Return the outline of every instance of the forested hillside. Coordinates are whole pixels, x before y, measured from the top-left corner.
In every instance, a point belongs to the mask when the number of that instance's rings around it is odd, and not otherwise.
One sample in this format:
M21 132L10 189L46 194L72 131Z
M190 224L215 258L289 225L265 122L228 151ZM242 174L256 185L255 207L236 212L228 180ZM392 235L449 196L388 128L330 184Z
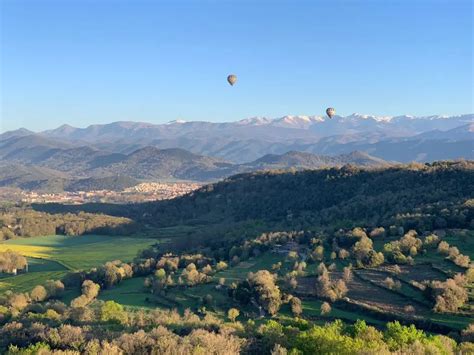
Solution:
M157 226L167 226L190 222L194 224L225 220L230 221L257 220L291 226L304 226L353 225L362 220L371 225L402 224L409 228L419 227L424 228L437 227L441 228L454 225L465 226L470 222L465 213L473 213L469 206L462 206L465 201L474 197L474 162L441 162L432 164L413 164L405 166L366 170L350 166L340 168L293 172L267 172L237 175L222 182L206 186L195 192L177 199L136 206L137 211L146 211L147 221Z

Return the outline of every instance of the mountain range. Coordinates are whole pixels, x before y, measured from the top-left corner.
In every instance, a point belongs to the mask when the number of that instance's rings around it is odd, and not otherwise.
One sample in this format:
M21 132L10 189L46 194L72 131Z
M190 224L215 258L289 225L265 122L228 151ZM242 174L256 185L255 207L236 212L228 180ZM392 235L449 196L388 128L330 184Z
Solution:
M79 186L103 186L105 179L121 176L120 181L116 180L118 186L122 187L140 180L180 180L209 181L219 179L238 173L258 170L295 168L300 169L328 166L340 166L348 163L368 166L385 165L389 162L430 161L462 158L474 160L474 114L455 116L435 116L419 117L407 116L387 117L353 114L347 117L335 116L332 120L316 116L286 116L275 119L259 117L224 123L172 121L166 124L155 124L136 122L117 122L80 128L64 125L52 130L37 132L21 129L0 134L0 163L3 167L0 177L0 185L17 186L24 188L50 187L52 182L55 188L75 189Z
M473 159L473 149L469 147L474 139L474 114L454 116L433 116L419 117L407 116L385 117L355 114L346 117L336 116L331 120L316 116L286 116L275 119L257 117L226 123L173 121L165 124L156 124L137 122L117 122L80 128L64 125L54 129L36 133L23 129L0 134L0 142L15 137L43 138L61 146L86 146L109 152L127 154L148 146L164 149L173 148L181 148L196 154L221 158L234 163L244 163L253 161L267 154L281 154L291 151L302 151L317 154L334 155L348 153L355 150L363 151L383 159L404 162L415 160L422 161L462 158Z

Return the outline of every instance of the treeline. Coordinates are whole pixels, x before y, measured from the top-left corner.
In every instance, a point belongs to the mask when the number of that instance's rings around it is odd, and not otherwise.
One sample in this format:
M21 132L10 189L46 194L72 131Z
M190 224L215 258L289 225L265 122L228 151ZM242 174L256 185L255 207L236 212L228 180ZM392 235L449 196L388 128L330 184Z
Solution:
M130 234L137 230L137 225L130 219L123 217L116 217L103 214L95 214L83 212L73 213L62 213L52 214L33 210L29 207L20 207L16 207L4 208L0 213L0 240L11 239L17 237L30 237L59 234L72 236L86 234L98 234L117 235Z

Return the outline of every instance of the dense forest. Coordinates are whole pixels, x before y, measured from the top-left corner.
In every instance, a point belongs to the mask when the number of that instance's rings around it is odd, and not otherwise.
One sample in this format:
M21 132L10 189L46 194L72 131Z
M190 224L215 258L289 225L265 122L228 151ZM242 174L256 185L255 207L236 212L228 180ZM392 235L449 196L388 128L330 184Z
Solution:
M468 223L468 219L462 214L445 216L436 212L474 197L474 162L441 162L430 164L411 164L406 166L367 170L351 166L340 168L304 171L300 172L266 172L238 175L222 182L206 186L190 195L173 200L149 204L144 206L151 222L158 226L170 226L185 221L201 222L221 220L239 221L246 220L261 220L271 223L306 226L311 225L333 225L361 221L366 221L374 225L381 225L393 223L426 223L428 227L435 226L444 227L454 223Z

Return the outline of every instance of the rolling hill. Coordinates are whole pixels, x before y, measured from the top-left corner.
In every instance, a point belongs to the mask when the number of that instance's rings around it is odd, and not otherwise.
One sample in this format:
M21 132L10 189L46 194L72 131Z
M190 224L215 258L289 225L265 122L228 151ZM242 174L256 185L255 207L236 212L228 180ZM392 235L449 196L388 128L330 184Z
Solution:
M22 157L20 152L15 155L15 159L7 160L0 183L3 186L19 187L25 189L36 189L57 191L66 190L74 191L81 190L100 190L106 188L106 182L110 183L109 189L122 189L140 181L162 181L185 180L206 182L221 179L235 174L260 170L283 169L314 169L324 167L331 167L352 164L363 166L384 166L389 164L382 160L361 152L354 152L350 154L332 157L299 152L290 152L280 155L267 155L253 162L245 164L234 164L218 159L194 154L181 149L160 149L153 147L147 147L139 149L129 154L109 153L86 147L60 149L53 147L50 151L42 152L42 159L35 154L33 160L29 150L27 155Z

